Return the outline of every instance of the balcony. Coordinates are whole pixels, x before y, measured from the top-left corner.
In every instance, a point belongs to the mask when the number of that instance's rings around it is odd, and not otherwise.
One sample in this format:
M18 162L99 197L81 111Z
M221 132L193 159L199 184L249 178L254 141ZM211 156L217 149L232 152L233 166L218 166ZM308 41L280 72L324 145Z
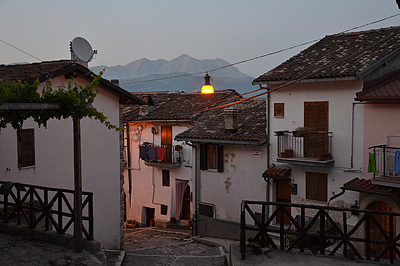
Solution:
M369 148L374 155L375 159L370 157L368 170L373 173L373 178L372 183L374 184L386 186L396 187L400 188L400 159L399 157L396 164L396 151L400 151L400 148L396 147L392 147L385 145L379 145L377 146L373 146Z
M278 139L277 144L277 161L289 164L297 165L321 167L332 167L334 164L334 160L332 157L332 132L308 132L304 133L284 131L275 131L275 135Z
M181 167L182 153L182 147L179 145L175 146L171 145L163 146L158 146L149 144L139 146L140 150L140 159L144 160L145 165L153 167L165 168L169 169L173 169Z

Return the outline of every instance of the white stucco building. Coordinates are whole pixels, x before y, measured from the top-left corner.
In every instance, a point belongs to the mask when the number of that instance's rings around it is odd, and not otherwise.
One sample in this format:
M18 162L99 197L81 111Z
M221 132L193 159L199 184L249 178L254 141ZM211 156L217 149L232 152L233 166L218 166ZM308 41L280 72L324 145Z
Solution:
M138 106L126 107L124 111L125 135L124 139L125 153L124 189L126 197L126 220L134 220L142 226L150 226L153 219L156 226L164 226L174 217L183 224L187 224L192 218L195 209L193 201L195 194L195 182L194 178L195 164L191 145L182 140L176 140L175 136L191 127L202 114L197 112L213 106L221 100L237 94L231 90L227 90L208 95L199 93L165 92L133 93L147 104L139 108Z
M46 128L39 127L31 118L24 122L20 135L29 139L28 145L17 143L17 131L9 127L1 130L0 139L0 167L1 171L0 180L61 189L74 190L74 170L73 133L72 118L58 120L54 119L49 121ZM122 205L121 200L122 177L121 160L121 133L115 130L109 130L106 126L95 120L85 118L81 120L82 166L82 191L93 192L94 239L100 242L102 248L111 249L121 249L123 242L123 224L121 214ZM51 78L53 90L62 85L67 86L68 78L73 76L76 83L85 86L89 84L92 80L89 69L73 61L65 60L19 65L0 66L0 78L9 81L19 80L32 82L36 79L40 80L39 88L43 87L46 79ZM102 78L97 88L99 92L92 105L103 113L113 125L120 126L120 111L122 104L128 103L135 104L141 101L121 88ZM30 153L30 158L25 161L22 151ZM67 197L73 207L73 198L69 193ZM72 234L73 225L66 232ZM68 210L68 206L64 205L64 210ZM88 215L86 210L84 215Z

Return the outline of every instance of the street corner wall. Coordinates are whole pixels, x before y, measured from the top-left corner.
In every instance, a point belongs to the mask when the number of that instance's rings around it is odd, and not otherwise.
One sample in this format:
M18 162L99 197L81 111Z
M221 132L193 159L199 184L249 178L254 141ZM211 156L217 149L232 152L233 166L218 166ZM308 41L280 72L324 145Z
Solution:
M200 179L201 189L200 202L215 205L217 219L226 220L236 222L240 222L240 212L242 200L257 200L266 201L266 183L262 177L262 174L267 167L266 154L266 148L262 146L228 145L224 145L224 172L220 173L215 170L210 170L200 171ZM263 156L260 157L260 151Z

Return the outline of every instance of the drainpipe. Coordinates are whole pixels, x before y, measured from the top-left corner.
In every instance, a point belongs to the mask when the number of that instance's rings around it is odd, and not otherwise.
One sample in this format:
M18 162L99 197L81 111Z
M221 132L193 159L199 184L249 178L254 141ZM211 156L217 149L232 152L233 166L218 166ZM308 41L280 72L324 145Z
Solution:
M131 152L130 133L130 129L129 122L126 123L127 141L127 151L128 171L129 192L129 205L131 205L132 187L132 171Z
M195 211L193 221L194 221L194 225L192 228L192 235L197 236L198 234L198 209L199 195L200 191L199 184L200 173L199 168L199 163L197 162L198 154L197 148L195 145L191 144L187 141L185 141L186 144L191 147L195 150L195 157L193 161L194 162L195 172L195 195L194 199L195 203Z
M267 152L267 167L269 167L270 163L270 93L267 93L267 125L266 132ZM266 201L269 202L270 200L270 180L271 179L267 178L264 180L267 182L266 197ZM269 218L269 206L266 211L267 219Z

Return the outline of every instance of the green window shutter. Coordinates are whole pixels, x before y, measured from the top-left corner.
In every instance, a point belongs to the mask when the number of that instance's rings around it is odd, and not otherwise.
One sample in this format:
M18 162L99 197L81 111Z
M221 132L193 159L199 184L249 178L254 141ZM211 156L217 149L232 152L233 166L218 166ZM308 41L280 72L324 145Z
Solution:
M208 168L208 145L206 144L200 144L200 169L203 170L207 170Z
M218 151L217 149L218 155L218 160L217 158L218 166L218 172L223 172L224 170L224 154L223 145L218 145Z

